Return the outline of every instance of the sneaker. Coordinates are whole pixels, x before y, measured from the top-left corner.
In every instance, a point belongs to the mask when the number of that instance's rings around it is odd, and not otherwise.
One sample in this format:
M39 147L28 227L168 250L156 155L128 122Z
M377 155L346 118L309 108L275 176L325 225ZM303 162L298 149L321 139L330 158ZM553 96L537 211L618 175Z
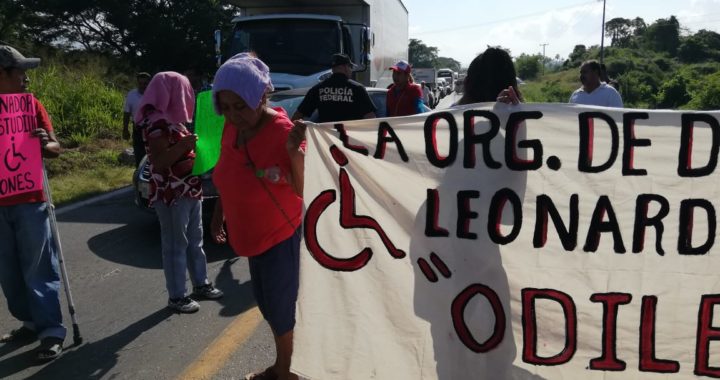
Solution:
M199 299L208 299L212 300L221 298L224 293L220 290L214 287L212 283L196 287L194 286L192 296Z
M22 341L31 341L37 338L36 332L24 326L20 327L20 328L13 330L6 334L0 336L0 343L6 343Z
M168 304L168 308L175 310L181 313L193 313L199 310L200 306L197 302L188 297L176 299L169 299Z

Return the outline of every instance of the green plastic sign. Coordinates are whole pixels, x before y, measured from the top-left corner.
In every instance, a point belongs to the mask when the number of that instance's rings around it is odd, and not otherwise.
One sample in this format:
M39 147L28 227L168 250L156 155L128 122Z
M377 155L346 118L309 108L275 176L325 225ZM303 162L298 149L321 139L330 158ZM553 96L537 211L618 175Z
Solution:
M195 121L195 132L198 136L195 152L196 156L192 173L195 175L200 175L205 173L212 169L216 164L219 158L224 124L224 117L220 116L215 113L212 99L212 91L209 90L198 93L196 102Z

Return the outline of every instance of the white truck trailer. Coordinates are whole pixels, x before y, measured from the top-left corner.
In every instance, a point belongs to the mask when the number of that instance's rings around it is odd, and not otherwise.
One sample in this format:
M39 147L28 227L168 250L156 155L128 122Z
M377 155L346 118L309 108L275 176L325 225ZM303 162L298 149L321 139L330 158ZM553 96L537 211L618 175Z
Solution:
M229 39L223 60L239 52L252 51L270 67L272 80L276 90L306 87L312 86L330 75L330 60L333 53L346 53L358 66L354 79L368 86L377 81L382 72L399 60L408 58L408 12L401 0L230 0L241 9L240 15L233 19L233 32Z

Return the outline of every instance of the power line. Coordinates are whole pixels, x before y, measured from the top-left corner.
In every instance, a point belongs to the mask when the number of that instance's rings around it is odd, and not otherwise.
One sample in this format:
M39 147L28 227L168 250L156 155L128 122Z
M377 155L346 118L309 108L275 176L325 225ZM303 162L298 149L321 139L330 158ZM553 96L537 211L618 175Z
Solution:
M551 9L546 10L513 17L509 18L492 21L470 25L466 25L452 28L439 29L426 31L422 31L414 34L419 35L433 33L441 33L460 30L471 29L494 24L521 19L533 16L540 15L547 13L551 11L557 11L575 8L586 5L591 4L596 4L596 0L592 1L588 1L581 3L564 7Z

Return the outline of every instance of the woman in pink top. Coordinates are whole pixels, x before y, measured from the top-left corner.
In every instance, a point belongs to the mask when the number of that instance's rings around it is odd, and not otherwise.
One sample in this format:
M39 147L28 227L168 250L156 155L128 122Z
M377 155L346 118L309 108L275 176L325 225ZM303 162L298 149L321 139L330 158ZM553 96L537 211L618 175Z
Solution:
M304 125L294 127L284 110L267 106L267 93L273 89L267 66L251 54L243 53L231 58L218 69L213 86L213 96L217 113L225 116L226 123L223 134L220 158L214 170L213 179L220 196L211 225L211 233L217 243L228 241L237 255L248 257L254 295L261 312L272 328L275 340L277 357L274 365L261 372L250 374L245 378L255 380L284 379L298 379L290 370L295 312L299 281L299 253L304 161ZM222 224L227 226L227 235Z

